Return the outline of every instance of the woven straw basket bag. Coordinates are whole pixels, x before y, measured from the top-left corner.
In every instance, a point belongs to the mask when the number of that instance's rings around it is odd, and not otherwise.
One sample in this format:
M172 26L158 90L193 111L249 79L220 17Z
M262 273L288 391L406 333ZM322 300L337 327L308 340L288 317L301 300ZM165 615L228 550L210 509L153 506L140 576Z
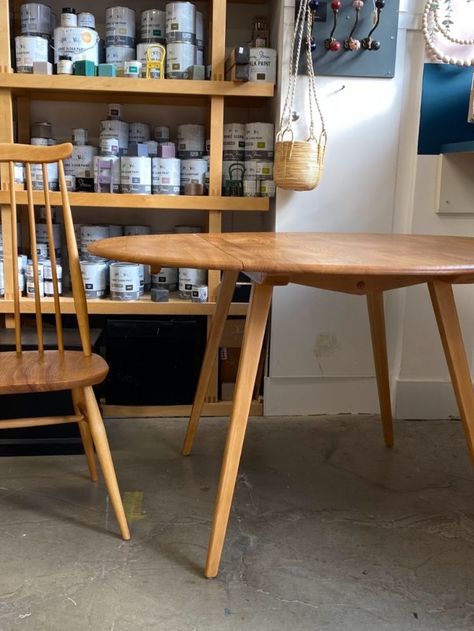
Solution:
M281 118L280 129L276 137L274 167L274 179L277 186L284 189L299 191L313 190L319 183L322 174L327 136L323 118L316 91L311 52L312 12L309 6L309 0L301 0L295 26L290 54L288 90ZM308 136L306 140L294 140L293 123L293 110L301 47L304 36L306 26L306 57L308 73L308 89L310 119ZM321 124L321 131L318 139L315 134L314 107L316 107Z

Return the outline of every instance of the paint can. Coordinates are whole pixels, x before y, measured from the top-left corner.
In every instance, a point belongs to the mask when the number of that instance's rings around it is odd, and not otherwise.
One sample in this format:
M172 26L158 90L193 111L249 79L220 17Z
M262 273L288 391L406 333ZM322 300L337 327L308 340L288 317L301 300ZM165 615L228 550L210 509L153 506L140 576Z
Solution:
M95 17L92 13L88 12L80 12L77 17L77 26L95 30L96 26Z
M162 53L160 48L159 50L153 43L147 42L142 42L137 45L137 51L136 55L137 59L141 62L142 66L142 77L146 77L147 53L149 48L153 47L151 55L151 59L154 61L161 61L161 57ZM152 78L160 78L159 74L158 72L158 76Z
M227 161L234 160L244 160L245 146L245 124L237 123L229 123L224 125L223 130L223 160Z
M32 184L33 190L44 190L42 164L30 164ZM49 163L47 166L48 188L52 191L59 191L59 184L58 163Z
M153 158L152 163L152 193L156 194L173 195L180 195L180 160L176 158Z
M28 297L35 297L34 274L34 265L30 259L27 264L26 271L26 293ZM43 263L38 262L37 270L37 274L39 286L39 293L40 297L44 297L44 270Z
M148 156L154 158L152 157L157 157L158 153L158 143L153 140L149 140L144 143L147 147L148 151Z
M140 295L140 265L132 263L113 262L110 266L110 290L112 299L125 301L130 300L137 300Z
M69 174L65 176L66 190L69 192L74 192L76 188L76 180L75 176Z
M255 177L244 176L243 183L243 197L255 197L259 196L259 183Z
M260 181L260 196L264 197L268 197L272 198L275 197L276 191L276 186L274 180L268 179L264 179Z
M117 70L123 71L123 67L125 62L133 60L136 55L135 51L135 47L124 46L120 45L111 45L106 47L106 62L110 64L114 64Z
M108 104L107 109L107 119L110 120L120 120L122 117L122 105L120 104Z
M134 60L125 61L123 71L124 77L129 78L140 78L142 71L142 63L139 61L134 59Z
M23 163L14 163L14 180L16 184L24 184L25 182L25 167Z
M134 122L129 124L129 132L128 141L140 143L145 142L150 140L151 136L151 127L148 123Z
M22 5L20 10L21 30L21 34L40 34L48 36L51 36L52 11L49 6L39 3L27 3Z
M52 262L49 260L44 260L44 295L48 297L49 296L54 296L54 288L52 266ZM56 271L58 283L58 292L60 296L62 293L62 267L58 262L56 265Z
M109 237L115 237L122 236L123 234L123 226L121 225L109 225Z
M45 255L41 258L49 258L48 227L46 223L36 223L35 226L36 241L38 246L45 246L44 251ZM52 223L53 239L56 258L61 258L61 225L57 223Z
M204 14L200 11L196 11L196 18L195 23L196 29L196 45L198 49L204 49Z
M166 66L166 77L172 79L183 79L187 78L188 69L195 64L196 56L196 48L194 44L179 42L175 42L167 44Z
M148 235L150 235L152 231L151 226L143 225L128 225L123 228L125 236Z
M184 268L179 268L179 294L181 298L191 300L193 286L206 285L207 283L207 271L202 269Z
M128 148L129 124L124 121L115 119L113 120L100 121L100 143L105 139L118 139L119 151L120 155L126 154Z
M120 148L119 143L117 138L110 138L106 137L100 139L100 151L101 155L106 156L118 156Z
M271 179L273 176L273 161L267 160L246 160L244 164L245 166L245 175L249 177L254 177L258 180L265 179Z
M185 42L195 44L196 38L196 8L194 4L190 2L179 2L170 2L166 4L166 39L167 43L180 42Z
M193 285L191 291L191 298L192 302L203 303L207 302L208 298L208 285Z
M76 27L63 27L61 26L54 29L54 63L57 64L61 56L69 56L73 62L84 60L91 61L97 66L99 62L99 37L96 31L90 28Z
M94 192L94 158L98 153L98 148L90 145L83 145L81 146L74 146L71 156L64 161L64 169L66 174L74 175L76 179L76 190L84 192Z
M36 246L36 253L38 260L42 260L43 261L47 259L49 255L48 248L48 244L46 243L37 243Z
M31 125L31 136L37 138L41 138L52 139L52 124L48 122L42 121L40 122L36 122Z
M135 47L135 10L126 7L119 6L106 8L106 35L105 42L107 47L121 45L131 47Z
M107 288L108 266L106 262L95 262L87 260L81 260L80 264L84 287L85 294L87 298L101 298L105 296Z
M257 123L248 123L245 127L245 156L246 160L259 159L273 159L274 151L274 125L270 123Z
M73 128L72 131L72 141L74 145L80 146L87 145L88 141L88 130L84 128Z
M177 154L180 159L201 158L204 153L205 141L205 129L204 125L190 124L177 125Z
M276 66L277 54L276 50L268 48L250 48L249 57L249 81L276 83Z
M145 157L131 157L125 156L121 158L121 188L123 193L144 194L151 194L151 158Z
M198 65L204 66L204 49L202 48L196 48L196 53L195 64Z
M169 141L170 135L170 131L169 127L163 126L155 126L154 129L154 137L156 141L160 143Z
M94 192L106 192L119 193L121 180L120 159L117 155L102 155L94 157L93 162L94 184Z
M94 261L104 261L104 257L99 257L92 255L88 252L88 245L98 240L109 238L109 227L105 225L80 225L80 250L81 258L84 259Z
M178 268L162 268L159 273L151 275L151 283L153 288L159 288L166 289L169 291L176 291L178 288Z
M176 147L175 143L171 142L164 142L159 144L158 151L158 157L165 158L176 158Z
M186 185L198 185L198 187L202 187L202 191L199 192L199 189L194 189L193 194L199 195L204 193L205 181L205 177L208 167L207 161L203 159L190 159L186 160L181 160L180 169L180 182L181 192L184 193Z
M50 142L50 139L45 138L41 138L31 137L30 140L30 144L36 146L49 146Z
M150 9L142 11L141 16L140 36L142 42L144 41L162 43L165 41L166 29L166 12L158 9Z
M33 63L38 61L43 62L48 62L48 39L40 35L20 35L15 38L16 66L16 72L21 73L33 73Z
M60 18L60 26L65 27L77 27L78 25L76 10L71 7L63 7Z

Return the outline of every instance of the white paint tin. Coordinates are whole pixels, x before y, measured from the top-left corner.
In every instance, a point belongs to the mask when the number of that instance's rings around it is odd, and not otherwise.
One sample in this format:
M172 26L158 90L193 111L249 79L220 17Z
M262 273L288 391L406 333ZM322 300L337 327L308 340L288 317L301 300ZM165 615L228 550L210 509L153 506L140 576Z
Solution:
M107 119L110 120L120 120L122 117L122 106L121 104L117 104L113 103L115 104L108 104L107 109Z
M125 156L121 158L121 188L123 193L146 194L151 194L151 158L145 157L131 157Z
M252 81L276 83L276 66L277 54L276 50L268 48L250 48L249 63L249 80Z
M141 23L140 32L142 41L147 41L164 42L166 33L166 12L158 9L150 9L142 11L141 16Z
M149 140L144 143L147 146L148 150L148 156L153 158L157 156L158 152L158 143L153 140Z
M196 47L192 44L179 42L167 43L166 68L166 74L167 78L176 79L182 79L187 78L187 72L189 68L195 64L196 54Z
M134 122L129 124L129 136L128 138L129 142L137 142L139 143L149 141L151 138L151 127L148 123Z
M142 76L145 77L146 75L147 53L148 49L152 47L151 58L154 61L161 61L162 53L161 49L157 48L153 43L147 42L142 42L137 45L137 51L136 55L137 59L141 62L142 66ZM160 78L159 73L153 78Z
M207 270L188 268L179 268L179 289L180 297L190 300L192 297L192 292L193 286L206 285L207 281Z
M54 31L54 61L57 65L60 56L70 56L73 62L83 60L91 61L97 66L99 62L99 37L96 31L90 28L76 27L57 27Z
M205 128L203 125L189 124L185 124L177 126L177 154L180 159L201 158L204 152L205 142Z
M170 131L169 127L163 126L156 126L154 129L154 137L156 141L160 142L164 142L169 141L170 135Z
M124 74L124 77L129 78L140 78L142 70L142 63L137 60L131 60L129 61L125 61L123 70Z
M196 285L192 286L191 295L192 302L205 303L208 299L208 285Z
M205 176L208 169L208 164L206 160L200 159L188 159L186 160L181 160L180 170L181 182L180 180L181 192L184 192L185 185L190 184L197 184L202 185L204 191L205 181Z
M273 161L265 160L248 160L244 162L245 166L245 176L254 177L259 180L262 179L271 179L273 176Z
M20 10L21 18L21 34L41 34L49 36L51 34L52 12L49 6L39 3L27 3L22 5Z
M15 163L14 166L14 175L15 183L22 184L25 182L25 168L23 163Z
M115 262L110 264L110 284L111 298L117 300L135 300L139 298L140 294L140 264Z
M245 127L245 156L247 160L256 159L273 159L274 149L274 125L270 123L260 123L248 123Z
M243 182L243 197L255 197L259 195L259 183L255 177L244 177Z
M75 176L68 174L69 175L65 175L66 189L69 193L75 191L76 185L76 180Z
M276 191L276 186L274 181L270 179L260 180L260 196L264 197L268 197L272 198L275 197Z
M198 49L204 49L204 16L202 12L196 11L195 29L196 31L196 45Z
M32 186L33 190L43 190L44 187L43 180L42 164L30 164L31 170ZM48 187L50 191L55 191L59 190L58 163L51 163L47 165Z
M123 234L123 226L121 225L109 225L109 236L111 237L115 237L122 236Z
M88 130L84 128L75 128L73 129L72 130L72 140L73 144L78 146L87 145L88 139Z
M49 139L47 138L39 138L33 137L31 138L30 139L30 144L31 144L35 146L49 146Z
M129 125L127 122L119 120L106 120L100 122L100 140L114 138L118 140L120 154L125 154L128 148L129 129Z
M151 226L143 225L128 225L123 228L125 236L148 235L152 234L151 233Z
M162 268L159 273L151 276L152 287L159 288L167 289L170 291L176 291L178 288L178 268Z
M111 45L106 47L106 62L112 64L113 64L123 70L123 64L127 61L133 60L136 54L134 47L125 46L117 45Z
M156 194L175 195L180 195L180 179L181 175L180 170L180 160L176 158L153 158L152 163L152 193Z
M36 239L37 245L46 245L46 253L45 258L49 257L48 229L46 223L36 223L35 228ZM55 254L57 258L61 258L61 228L60 224L54 223L52 225L54 246L55 248Z
M49 257L48 244L46 243L37 243L36 246L36 252L38 260L45 260Z
M87 12L82 12L78 14L77 21L77 25L80 27L90 28L95 30L96 26L95 20L95 16L91 13Z
M80 146L74 146L71 156L64 161L64 169L66 174L74 175L76 179L76 189L79 191L93 191L94 181L94 158L98 153L98 148L90 145L84 145Z
M33 63L38 61L43 62L48 62L48 39L41 36L25 35L15 36L16 66L16 71L19 73L33 73Z
M82 274L85 293L87 298L100 298L106 295L108 272L108 265L104 262L94 262L81 259L80 264Z
M120 158L116 155L109 155L105 156L95 156L93 162L94 184L94 192L108 192L119 193L120 191L121 172L120 167Z
M34 268L33 264L30 260L27 265L26 272L26 293L28 297L34 297L35 295L34 272ZM38 262L38 270L39 296L42 297L44 296L44 272L43 263Z
M245 124L237 123L229 123L224 125L223 132L223 160L244 160L245 144Z
M190 2L171 2L166 4L166 40L168 44L174 42L185 42L195 44L196 38L196 6Z
M109 138L105 137L100 139L100 151L103 156L110 156L119 155L119 143L117 138Z
M77 15L74 9L64 12L64 8L60 18L60 26L65 27L78 27L78 22Z
M222 179L223 187L225 187L226 183L231 180L238 180L243 172L245 176L244 170L244 162L235 160L224 160L222 163ZM232 178L230 170L232 167ZM239 165L235 167L233 165Z
M106 46L115 45L122 45L134 47L135 43L135 10L126 7L119 6L106 8Z
M73 73L73 63L71 59L62 57L58 60L57 69L57 75L61 74L72 75Z
M53 279L52 264L50 260L46 260L44 263L44 292L45 296L54 296L54 288ZM62 266L57 263L56 266L56 271L58 282L58 292L60 296L62 293Z
M98 240L109 238L109 227L101 225L80 225L80 246L81 258L96 261L103 261L103 258L92 255L88 252L88 245Z

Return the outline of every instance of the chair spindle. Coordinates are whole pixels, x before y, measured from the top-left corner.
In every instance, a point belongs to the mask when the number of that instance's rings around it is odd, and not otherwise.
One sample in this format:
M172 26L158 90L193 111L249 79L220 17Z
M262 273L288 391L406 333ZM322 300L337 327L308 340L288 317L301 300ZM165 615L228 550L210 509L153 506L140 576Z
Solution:
M44 353L43 329L39 280L38 269L38 257L36 236L33 193L31 171L30 163L26 162L25 166L27 189L28 213L30 240L31 257L33 266L35 300L36 322L38 349L40 353Z
M4 260L4 274L6 275L5 263L8 259L10 253L12 262L13 288L14 316L15 332L15 343L17 356L20 356L22 351L21 334L20 297L19 293L18 272L18 247L17 224L17 211L15 181L14 162L9 161L9 179L10 195L11 217L11 253L5 252L6 256Z

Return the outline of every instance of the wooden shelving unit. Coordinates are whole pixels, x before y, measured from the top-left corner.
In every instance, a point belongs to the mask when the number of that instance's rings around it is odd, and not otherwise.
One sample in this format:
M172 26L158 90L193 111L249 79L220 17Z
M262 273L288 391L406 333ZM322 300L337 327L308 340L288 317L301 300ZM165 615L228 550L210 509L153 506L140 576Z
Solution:
M107 209L127 208L148 210L152 212L188 210L205 211L208 215L208 232L222 231L222 213L231 211L254 212L267 212L270 206L268 198L247 198L223 197L221 193L224 108L225 104L260 105L274 95L274 86L264 83L244 83L225 81L224 75L227 2L233 0L214 0L209 4L210 34L210 60L213 72L211 81L159 80L16 74L12 71L10 23L18 26L21 0L0 0L0 142L28 142L30 103L37 100L73 102L116 102L137 104L206 106L209 112L210 162L209 196L183 196L71 193L71 207L95 207L103 209L104 219L108 223ZM203 304L177 300L166 303L153 303L147 295L139 301L123 302L109 299L88 301L89 313L94 314L116 314L147 315L164 314L212 316L220 277L218 272L210 270L208 279L209 291L209 302ZM4 243L11 241L8 191L0 190L0 203ZM13 309L12 278L5 278L5 298L0 300L0 313L5 314L6 327ZM245 315L247 307L246 303L235 303L231 309L231 315ZM23 298L21 302L22 312L26 314L34 311L31 299ZM216 402L218 382L209 394L209 401L217 406L217 413L222 413L222 408ZM72 313L71 298L63 297L61 303L64 313ZM53 313L53 303L45 300L45 313ZM19 191L16 198L20 204L26 202L26 194ZM19 134L15 139L13 116L15 110ZM52 205L59 201L59 193L51 193ZM259 4L264 0L246 0L252 4ZM41 192L35 198L35 202L41 203Z

